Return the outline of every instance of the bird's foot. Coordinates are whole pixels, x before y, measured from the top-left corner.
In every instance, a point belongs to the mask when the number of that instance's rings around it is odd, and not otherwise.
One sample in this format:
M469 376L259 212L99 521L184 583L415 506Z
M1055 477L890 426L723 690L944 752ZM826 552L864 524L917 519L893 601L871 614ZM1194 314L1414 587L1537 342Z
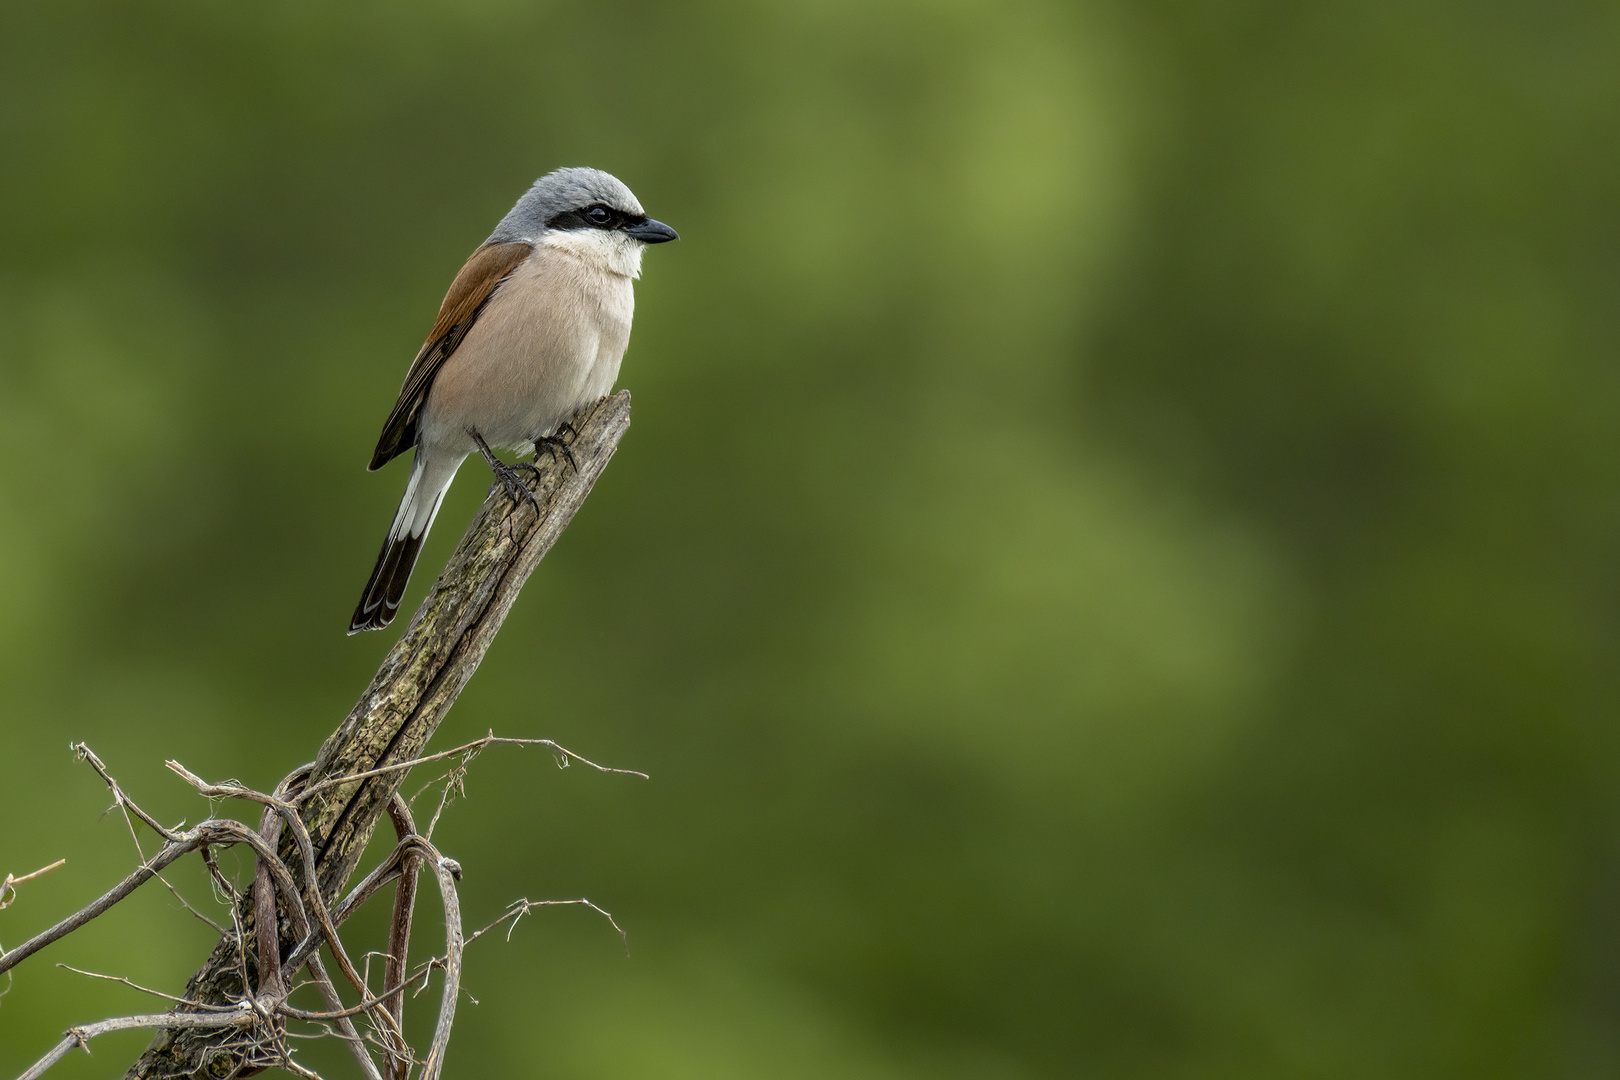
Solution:
M533 493L520 475L526 470L538 480L540 471L531 463L507 464L498 459L485 441L476 430L469 429L468 433L472 437L493 473L496 483L500 484L516 506L526 499L539 511L540 507Z
M572 453L570 444L578 434L571 424L563 423L553 435L535 437L534 442L536 463L543 448L549 455L554 463L558 460L559 454L567 460L577 475L579 470L577 461ZM571 438L566 439L560 434L566 430Z

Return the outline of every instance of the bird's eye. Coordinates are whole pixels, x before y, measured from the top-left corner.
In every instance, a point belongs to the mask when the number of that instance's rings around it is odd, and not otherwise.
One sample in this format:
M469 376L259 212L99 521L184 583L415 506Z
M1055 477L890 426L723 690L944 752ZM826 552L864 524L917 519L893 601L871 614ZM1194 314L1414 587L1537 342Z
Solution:
M583 214L591 223L598 226L607 224L611 219L612 215L610 210L605 206L599 204L588 207Z

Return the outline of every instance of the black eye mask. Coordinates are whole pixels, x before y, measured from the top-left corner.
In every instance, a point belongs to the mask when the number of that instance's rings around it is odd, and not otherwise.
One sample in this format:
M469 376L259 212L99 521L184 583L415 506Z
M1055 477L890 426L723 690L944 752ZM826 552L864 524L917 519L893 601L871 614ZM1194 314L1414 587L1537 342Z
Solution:
M600 204L593 205L563 212L555 215L545 223L549 229L567 230L591 228L607 231L617 231L629 229L645 223L646 216L631 214ZM601 217L600 222L594 217Z

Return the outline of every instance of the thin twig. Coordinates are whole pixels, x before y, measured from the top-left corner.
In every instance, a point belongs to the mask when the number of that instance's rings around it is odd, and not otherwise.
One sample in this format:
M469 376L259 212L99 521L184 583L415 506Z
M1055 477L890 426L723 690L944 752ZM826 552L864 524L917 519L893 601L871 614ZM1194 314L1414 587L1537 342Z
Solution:
M325 1080L319 1073L293 1060L289 1052L284 1052L278 1066L310 1080Z
M532 739L499 737L491 734L462 746L429 755L321 781L305 789L289 800L295 804L301 803L316 794L334 787L411 768L493 745L547 746L559 757L559 767L567 767L569 761L576 761L600 772L631 775L650 780L649 774L637 770L603 766L569 750L550 739Z
M387 884L395 879L400 873L401 860L412 850L418 838L413 836L398 844L392 853L357 885L333 911L333 921L340 925ZM284 964L286 970L297 970L320 945L322 940L320 934L307 934L295 947Z
M481 752L484 747L476 747L463 753L461 760L443 776L445 781L438 804L430 820L424 836L431 839L445 810L458 795L466 797L465 780L469 766Z
M112 791L117 805L129 807L131 811L165 840L172 842L175 838L174 832L164 826L154 818L129 800L97 755L83 742L71 744L71 747L82 760L86 760Z
M340 1030L343 1034L352 1054L369 1080L383 1080L381 1073L365 1047L365 1042L345 1012L343 1004L334 985L326 972L318 954L309 957L308 967Z
M176 887L160 874L155 876L169 891L180 904L194 917L212 928L223 936L226 932L224 927L218 922L197 909L182 895Z
M154 876L156 872L195 848L200 841L195 835L188 834L186 838L168 843L148 861L95 901L0 957L0 972L8 971L43 947L77 930L125 898Z
M62 858L48 865L30 873L20 876L15 876L8 873L0 883L0 910L10 906L15 900L17 895L15 886L38 878L56 869L65 864L66 859Z
M0 911L10 906L17 898L16 885L33 880L65 864L66 859L62 858L44 867L19 877L8 873L0 884ZM9 993L13 985L13 976L6 970L6 987L0 990L0 999ZM7 955L4 945L0 944L0 959Z
M291 888L290 904L297 907L299 921L303 920L302 908L290 875L273 853L263 849L263 841L255 832L239 822L228 819L210 819L189 830L178 834L144 864L94 902L0 957L0 972L7 971L42 948L79 929L131 894L160 870L203 843L246 843L273 860L272 873L278 868L285 879L277 881L284 889Z
M410 988L412 984L425 978L434 968L443 966L443 959L436 957L434 963L427 965L399 983L389 983L375 995L369 995L357 1004L329 1011L317 1011L305 1010L283 1003L277 1007L278 1011L297 1019L312 1021L336 1019L347 1016L355 1016L373 1009L380 1003L385 1003L389 998Z
M137 984L126 977L104 974L81 969L59 962L56 967L87 977L120 983L145 994L161 998L199 1010L208 1011L230 1011L236 1009L235 1005L227 1006L213 1005L173 995Z
M227 932L225 927L193 906L168 879L160 873L153 876L162 884L187 912L197 919L213 929L223 937ZM137 842L137 850L140 850Z
M225 928L219 923L201 912L188 901L171 882L161 874L156 874L156 878L185 909L196 918L212 928L222 936L226 933ZM120 791L115 791L118 807L125 821L133 844L142 863L146 857L131 815L131 808L134 804Z
M226 878L215 857L210 845L204 844L199 847L199 854L207 867L214 890L216 901L222 904L233 906L240 901L241 895L234 882Z
M368 874L338 905L333 912L333 918L340 925L401 873L402 861L413 848L414 837L408 837L406 841L400 843L388 857Z
M534 901L524 898L512 901L506 913L468 937L466 943L470 945L506 920L512 920L505 936L509 942L519 919L533 908L551 906L585 906L603 916L620 936L627 956L629 951L627 934L617 923L611 914L587 898L557 899Z
M148 1028L220 1028L255 1023L255 1018L249 1007L244 1004L224 1013L174 1013L138 1015L106 1020L70 1028L61 1042L20 1076L17 1080L37 1080L47 1070L75 1047L84 1047L87 1051L89 1039L115 1031Z
M156 820L144 813L122 790L106 769L103 763L81 743L82 754L109 785L113 793L115 801L114 805L120 812L126 824L132 843L141 861L146 862L146 856L138 836L132 814L138 815L143 822L152 823ZM223 926L197 909L160 873L156 877L179 903L196 918L209 926L222 936L227 932ZM172 839L172 834L154 823L154 827L164 839Z
M165 846L149 859L142 855L142 865L99 899L13 950L0 956L0 972L5 972L45 946L75 931L109 909L151 878L159 876L162 869L195 848L209 841L263 843L241 823L226 819L210 819L185 832L165 828L126 795L103 763L85 743L72 744L79 756L88 762L113 792L116 805L127 814L132 813L166 840Z

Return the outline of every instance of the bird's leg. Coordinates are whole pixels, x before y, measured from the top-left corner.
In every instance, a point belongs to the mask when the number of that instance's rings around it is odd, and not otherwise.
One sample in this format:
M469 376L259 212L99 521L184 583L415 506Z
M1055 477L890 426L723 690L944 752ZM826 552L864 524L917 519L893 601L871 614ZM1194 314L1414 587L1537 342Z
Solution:
M502 485L506 492L517 506L524 497L539 511L539 505L533 493L520 477L520 470L527 470L533 473L538 480L538 470L530 463L519 463L515 466L505 464L497 458L487 443L475 429L467 428L468 432L487 462L497 482Z
M536 462L542 447L551 457L553 462L557 462L559 453L568 460L575 473L579 472L577 462L570 448L571 441L579 435L571 423L563 422L552 435L537 436L534 440ZM564 439L561 435L565 430L571 438Z

